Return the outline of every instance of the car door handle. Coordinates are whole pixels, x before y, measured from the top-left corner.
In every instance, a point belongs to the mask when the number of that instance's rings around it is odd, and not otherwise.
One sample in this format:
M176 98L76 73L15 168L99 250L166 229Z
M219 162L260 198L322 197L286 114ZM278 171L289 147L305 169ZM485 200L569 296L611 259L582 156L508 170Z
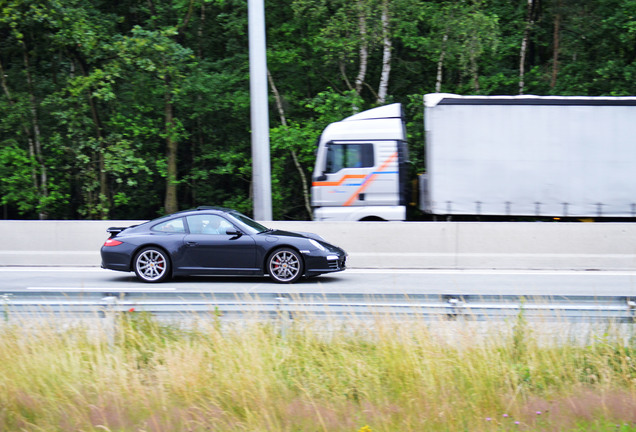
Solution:
M187 241L189 242L186 242L186 245L190 247L193 247L198 245L198 242L191 241Z

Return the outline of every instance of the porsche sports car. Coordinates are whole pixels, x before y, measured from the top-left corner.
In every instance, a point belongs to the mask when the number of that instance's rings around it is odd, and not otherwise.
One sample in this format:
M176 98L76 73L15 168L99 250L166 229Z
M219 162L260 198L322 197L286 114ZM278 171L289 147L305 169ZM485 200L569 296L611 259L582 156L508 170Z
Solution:
M304 276L308 277L345 270L346 254L344 250L327 242L318 235L309 233L298 233L269 229L237 211L218 207L199 207L191 210L174 213L136 226L108 228L110 236L101 248L102 268L127 272L134 271L139 279L145 282L162 282L173 276L198 275L238 275L269 276L273 281L281 283L292 283Z

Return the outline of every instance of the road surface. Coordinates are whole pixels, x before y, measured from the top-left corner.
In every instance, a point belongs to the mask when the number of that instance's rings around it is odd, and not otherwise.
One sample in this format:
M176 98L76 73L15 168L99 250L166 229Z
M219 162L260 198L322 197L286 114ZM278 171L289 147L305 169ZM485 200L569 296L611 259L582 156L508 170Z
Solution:
M198 291L216 293L234 292L240 294L312 292L325 293L401 294L416 293L440 294L527 295L589 295L636 296L636 272L628 271L532 271L438 270L353 269L339 273L321 276L291 285L276 284L265 278L196 277L182 278L159 284L148 284L137 281L133 273L116 272L93 267L0 267L0 295L2 290L107 291Z

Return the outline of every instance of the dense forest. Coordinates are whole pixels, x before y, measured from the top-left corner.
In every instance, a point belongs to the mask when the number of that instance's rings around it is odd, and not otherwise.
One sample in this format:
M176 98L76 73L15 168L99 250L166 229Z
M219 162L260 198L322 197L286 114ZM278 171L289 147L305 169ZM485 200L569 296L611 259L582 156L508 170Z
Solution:
M246 0L0 0L0 218L45 219L144 219L198 205L223 205L252 214L247 12ZM309 192L315 145L321 129L331 122L383 103L402 102L407 115L413 172L423 170L422 95L437 91L463 94L636 95L636 0L467 0L445 1L399 0L265 0L274 219L310 219Z

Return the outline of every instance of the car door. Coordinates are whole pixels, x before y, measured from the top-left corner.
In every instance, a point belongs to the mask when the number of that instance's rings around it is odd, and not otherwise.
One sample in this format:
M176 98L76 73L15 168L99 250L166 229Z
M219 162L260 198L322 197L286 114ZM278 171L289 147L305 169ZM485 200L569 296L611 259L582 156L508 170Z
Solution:
M257 270L255 243L251 236L242 233L226 219L219 215L208 214L186 216L189 231L184 238L184 252L181 267L185 269L200 271L207 273L228 274L253 272Z

